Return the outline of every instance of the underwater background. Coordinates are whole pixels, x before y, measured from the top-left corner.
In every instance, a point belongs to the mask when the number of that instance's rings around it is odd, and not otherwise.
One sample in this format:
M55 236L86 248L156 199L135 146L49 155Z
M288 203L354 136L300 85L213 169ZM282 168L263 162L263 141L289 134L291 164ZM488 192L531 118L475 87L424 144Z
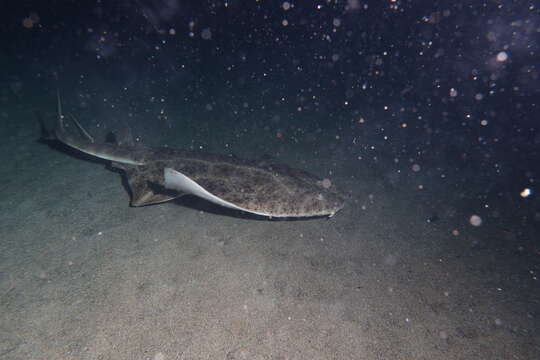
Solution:
M540 6L533 1L361 1L178 0L4 1L0 5L0 176L0 359L540 359L540 205L537 194L540 171ZM112 132L119 143L165 146L283 163L328 179L347 196L346 206L330 219L278 221L242 217L195 199L138 208L131 207L121 172L111 171L108 163L40 139L39 118L54 126L59 92L65 114L73 114L94 137L104 142Z

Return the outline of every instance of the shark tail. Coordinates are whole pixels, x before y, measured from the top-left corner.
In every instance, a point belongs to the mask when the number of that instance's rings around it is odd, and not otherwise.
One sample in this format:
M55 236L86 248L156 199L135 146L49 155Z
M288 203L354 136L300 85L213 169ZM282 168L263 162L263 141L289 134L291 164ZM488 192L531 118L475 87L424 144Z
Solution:
M69 118L73 123L79 132L79 136L70 133L68 128L64 122L65 117L62 111L62 105L59 91L57 94L57 118L56 127L51 131L46 128L42 116L38 116L40 123L43 140L57 140L64 144L80 151L99 158L112 161L119 163L133 165L144 165L145 161L136 147L130 146L120 146L116 144L100 143L96 143L91 135L87 132L73 115L69 114Z
M66 132L64 121L65 117L62 112L62 107L60 94L61 93L57 92L57 125L55 131L56 138L61 140L63 135L67 133ZM87 141L94 143L95 141L93 137L89 134L79 122L73 114L69 114L70 119L75 125L81 134L85 137Z
M66 128L64 122L65 117L62 112L62 108L60 94L61 93L57 92L57 118L56 125L54 129L49 129L46 125L43 113L38 110L35 113L35 115L38 120L40 128L40 138L43 140L58 140L62 141L67 135ZM70 119L75 125L79 131L86 139L86 141L95 142L94 139L84 128L72 114L69 114Z

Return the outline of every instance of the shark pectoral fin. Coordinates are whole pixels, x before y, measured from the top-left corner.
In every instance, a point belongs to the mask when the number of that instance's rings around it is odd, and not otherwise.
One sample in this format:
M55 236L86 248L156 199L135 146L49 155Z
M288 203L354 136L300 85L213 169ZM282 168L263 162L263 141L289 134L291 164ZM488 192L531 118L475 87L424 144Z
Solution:
M166 202L185 195L185 193L167 189L149 180L144 167L127 167L127 166L122 168L124 169L131 192L131 206L137 207Z
M194 195L216 204L229 208L243 211L259 215L270 216L267 214L254 211L238 206L215 195L211 193L189 177L171 168L164 168L164 184L165 188L175 190L184 193Z
M136 191L132 189L132 196L130 204L134 207L138 207L166 202L180 197L187 194L182 193L178 193L178 192L173 195L169 195L160 193L156 193L152 190L148 189L140 191Z

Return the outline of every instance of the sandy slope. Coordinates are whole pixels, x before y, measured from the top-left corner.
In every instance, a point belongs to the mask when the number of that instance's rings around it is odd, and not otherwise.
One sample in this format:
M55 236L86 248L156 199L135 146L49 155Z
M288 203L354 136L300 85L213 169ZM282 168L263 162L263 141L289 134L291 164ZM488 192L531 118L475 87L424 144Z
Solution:
M330 220L292 221L260 221L238 217L195 200L131 209L118 174L108 171L98 163L85 162L31 141L36 134L28 131L13 137L3 144L0 229L0 359L407 359L540 359L538 313L538 282L531 273L534 255L516 252L517 242L489 247L490 239L510 236L494 225L486 224L481 231L466 226L467 210L445 201L445 192L417 194L412 184L390 187L373 177L351 181L345 168L337 181L352 194L347 207ZM438 210L438 222L426 223L434 207ZM20 158L15 164L9 160L16 148ZM455 227L460 229L460 236L450 234Z

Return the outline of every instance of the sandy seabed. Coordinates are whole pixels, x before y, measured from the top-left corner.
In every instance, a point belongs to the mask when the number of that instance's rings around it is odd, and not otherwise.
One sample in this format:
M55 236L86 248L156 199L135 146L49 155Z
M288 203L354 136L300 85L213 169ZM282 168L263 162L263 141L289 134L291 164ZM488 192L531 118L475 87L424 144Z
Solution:
M228 359L540 359L539 285L532 267L538 263L538 255L519 248L516 229L487 222L478 229L467 223L470 211L449 200L451 189L417 191L412 183L389 186L375 176L350 178L346 162L332 180L350 195L346 207L333 218L302 221L271 221L248 218L192 198L143 208L128 207L129 197L118 173L107 170L102 163L86 161L36 142L37 130L33 127L3 135L0 195L0 359Z

